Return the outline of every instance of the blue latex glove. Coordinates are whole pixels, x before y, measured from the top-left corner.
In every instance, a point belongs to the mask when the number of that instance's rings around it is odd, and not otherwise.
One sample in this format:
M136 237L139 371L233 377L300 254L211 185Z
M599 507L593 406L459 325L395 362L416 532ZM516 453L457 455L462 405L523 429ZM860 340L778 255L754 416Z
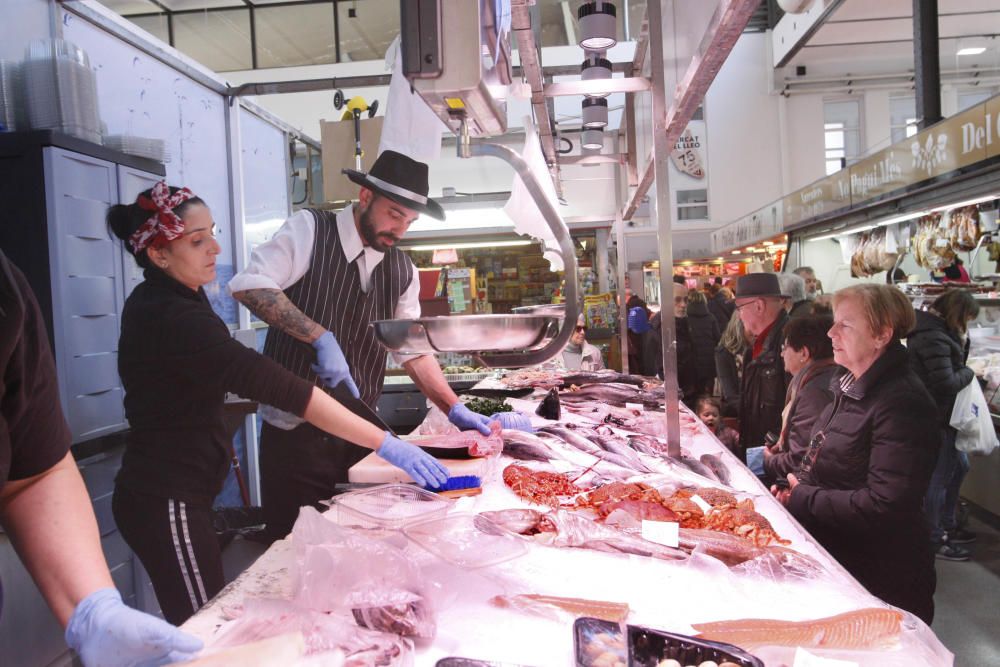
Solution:
M385 437L377 452L380 457L408 473L419 485L426 487L437 488L445 484L449 477L448 469L436 459L417 446L399 439L387 431Z
M491 419L485 416L474 412L470 410L462 403L458 401L449 411L448 418L451 423L462 430L478 430L483 436L490 436L490 423Z
M491 415L490 420L495 420L500 422L502 428L506 430L517 430L532 433L534 430L531 424L529 417L517 411L511 411L507 412L502 412Z
M331 332L327 331L315 341L312 344L317 353L317 363L312 365L312 369L321 379L326 386L333 388L343 382L348 390L356 399L361 398L358 389L352 377L345 357L337 341Z
M146 666L167 664L188 659L204 647L201 640L180 630L163 620L128 607L122 601L120 593L115 588L105 588L94 592L82 600L75 609L66 628L65 637L67 645L78 653L86 667L111 667L139 665Z

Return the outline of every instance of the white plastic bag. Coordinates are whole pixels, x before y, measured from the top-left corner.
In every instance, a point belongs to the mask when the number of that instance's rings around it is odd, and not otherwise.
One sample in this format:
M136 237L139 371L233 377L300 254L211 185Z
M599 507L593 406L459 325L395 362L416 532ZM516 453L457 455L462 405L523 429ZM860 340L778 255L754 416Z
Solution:
M993 425L988 406L978 381L975 379L958 393L949 424L957 430L956 447L959 451L985 455L989 454L998 446L998 439Z

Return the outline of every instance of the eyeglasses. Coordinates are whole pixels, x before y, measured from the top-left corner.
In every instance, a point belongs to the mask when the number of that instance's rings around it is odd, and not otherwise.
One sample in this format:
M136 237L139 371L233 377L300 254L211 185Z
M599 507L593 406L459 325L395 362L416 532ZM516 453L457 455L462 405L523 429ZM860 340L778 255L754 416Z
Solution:
M581 332L585 332L588 328L585 326L579 326L579 325L574 328L577 333Z
M736 304L735 308L737 309L735 310L741 310L746 307L750 305L758 302L762 300L760 299L753 299L753 300L746 302L742 304Z

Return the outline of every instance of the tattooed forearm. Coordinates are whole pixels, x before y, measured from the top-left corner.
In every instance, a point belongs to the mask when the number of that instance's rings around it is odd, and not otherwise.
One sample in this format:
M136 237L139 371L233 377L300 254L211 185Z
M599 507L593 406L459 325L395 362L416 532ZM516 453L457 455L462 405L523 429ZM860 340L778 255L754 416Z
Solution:
M317 339L324 331L322 327L299 310L287 297L282 291L274 289L252 289L233 293L233 296L247 307L252 313L272 326L277 327L293 337L304 342L311 343Z

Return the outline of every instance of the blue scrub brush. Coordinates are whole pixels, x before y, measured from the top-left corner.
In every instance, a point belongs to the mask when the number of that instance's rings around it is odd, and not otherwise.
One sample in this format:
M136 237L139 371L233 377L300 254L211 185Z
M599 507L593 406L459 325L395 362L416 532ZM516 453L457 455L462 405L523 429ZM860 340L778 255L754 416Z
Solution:
M478 495L482 493L481 478L474 475L464 475L462 476L452 476L440 487L436 488L424 487L428 490L445 497L455 498L457 497Z

